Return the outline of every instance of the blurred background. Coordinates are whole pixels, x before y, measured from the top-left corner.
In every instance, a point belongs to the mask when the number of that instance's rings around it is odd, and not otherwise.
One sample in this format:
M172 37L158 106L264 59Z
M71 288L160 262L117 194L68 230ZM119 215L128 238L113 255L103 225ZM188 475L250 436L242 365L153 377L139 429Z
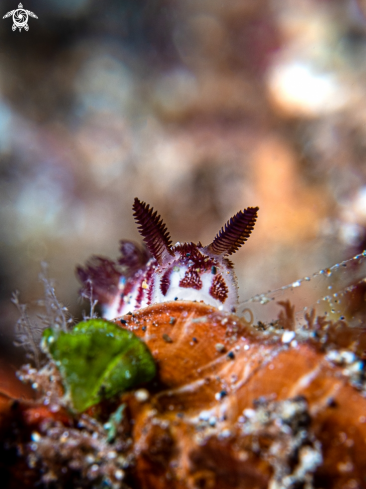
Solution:
M83 264L93 254L117 257L119 239L140 240L130 209L135 196L151 204L164 217L174 241L200 241L207 245L227 220L239 210L249 206L260 206L259 220L248 243L234 257L242 299L281 286L353 256L366 246L366 2L353 0L103 0L24 0L24 8L34 12L39 19L29 18L29 31L12 31L12 18L0 19L0 334L1 357L11 366L19 365L23 352L13 347L14 324L19 314L9 300L13 291L19 289L22 302L30 303L43 295L38 279L41 261L48 261L51 278L55 278L58 297L77 318L86 307L78 300L75 264ZM1 2L1 17L17 7L18 0Z

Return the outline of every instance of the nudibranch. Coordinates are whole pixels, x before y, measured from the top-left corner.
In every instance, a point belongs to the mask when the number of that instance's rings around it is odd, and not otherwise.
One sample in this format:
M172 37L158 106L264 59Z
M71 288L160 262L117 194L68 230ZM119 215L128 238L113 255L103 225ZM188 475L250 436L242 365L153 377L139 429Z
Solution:
M249 207L233 216L219 232L210 245L204 246L200 243L177 243L173 245L166 226L157 211L136 197L133 205L134 217L146 247L141 248L131 242L122 240L120 249L122 256L115 261L102 257L92 257L84 267L77 267L77 274L83 285L81 292L102 305L104 318L111 319L155 303L177 300L201 301L225 311L234 312L238 300L237 283L232 263L227 257L237 251L249 237L256 223L258 207Z

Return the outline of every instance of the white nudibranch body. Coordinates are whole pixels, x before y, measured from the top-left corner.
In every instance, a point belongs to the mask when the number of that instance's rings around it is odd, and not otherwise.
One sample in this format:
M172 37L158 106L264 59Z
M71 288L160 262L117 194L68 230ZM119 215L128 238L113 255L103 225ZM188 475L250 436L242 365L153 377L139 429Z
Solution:
M119 293L112 302L104 307L104 314L107 320L154 303L178 300L201 301L221 309L230 310L235 307L238 299L236 278L231 262L224 257L205 254L202 246L191 243L177 244L172 248L174 255L168 255L160 265L155 259L149 260L144 269L140 270L127 282L121 278L119 285Z
M226 257L236 251L248 238L255 224L258 208L248 208L243 212L241 211L227 222L210 245L206 246L192 243L177 243L173 246L165 225L156 212L145 203L135 199L134 206L134 216L139 226L139 231L143 237L150 254L127 241L121 241L122 256L116 263L104 258L95 257L83 268L79 267L77 271L82 282L84 295L88 292L102 304L104 317L110 320L151 304L176 300L202 301L221 310L234 311L238 300L237 283L232 263Z

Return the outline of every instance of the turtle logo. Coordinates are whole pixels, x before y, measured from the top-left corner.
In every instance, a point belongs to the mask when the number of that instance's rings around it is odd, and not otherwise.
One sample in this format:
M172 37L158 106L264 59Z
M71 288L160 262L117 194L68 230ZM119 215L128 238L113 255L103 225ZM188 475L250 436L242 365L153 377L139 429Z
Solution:
M30 16L37 19L39 18L32 12L28 10L23 9L23 5L19 2L18 8L9 12L3 16L3 19L7 18L11 16L13 17L13 23L12 30L15 31L18 27L20 32L23 27L27 32L29 30L28 21L28 17Z

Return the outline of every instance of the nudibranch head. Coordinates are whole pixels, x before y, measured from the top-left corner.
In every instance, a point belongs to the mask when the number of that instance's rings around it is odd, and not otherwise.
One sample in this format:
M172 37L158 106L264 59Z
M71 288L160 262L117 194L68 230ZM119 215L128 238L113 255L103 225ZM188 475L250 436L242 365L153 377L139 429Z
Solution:
M200 243L177 243L173 245L166 226L156 211L147 204L136 198L133 205L134 216L146 247L141 249L131 242L121 241L122 256L115 262L101 257L93 257L84 268L78 267L77 274L83 284L82 293L87 294L92 300L97 299L103 307L103 314L107 319L119 316L154 303L176 300L202 301L223 310L234 311L238 298L236 279L232 264L227 257L235 252L243 245L250 235L256 222L258 207L250 207L234 215L218 233L210 245L204 246Z

